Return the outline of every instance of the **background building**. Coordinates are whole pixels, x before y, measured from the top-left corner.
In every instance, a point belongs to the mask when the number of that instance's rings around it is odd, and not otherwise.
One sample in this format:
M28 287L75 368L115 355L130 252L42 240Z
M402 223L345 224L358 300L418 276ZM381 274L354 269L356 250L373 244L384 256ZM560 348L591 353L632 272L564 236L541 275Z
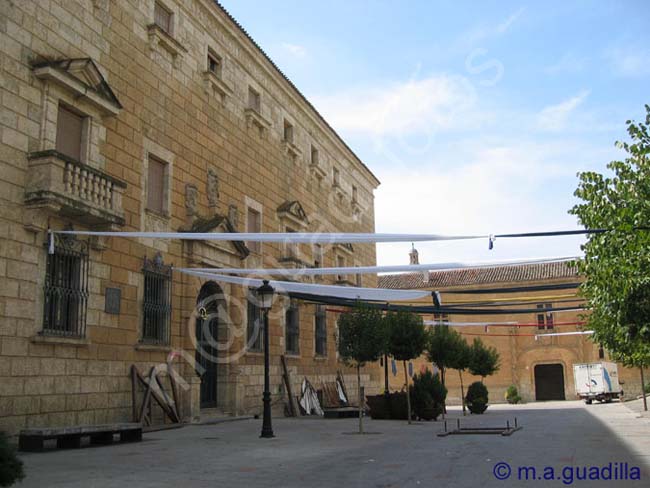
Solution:
M53 0L0 2L0 39L2 87L0 137L0 429L14 432L22 427L88 424L129 419L131 415L130 365L135 364L142 371L165 361L172 349L188 351L173 361L190 386L184 393L184 417L193 418L210 408L233 414L260 412L263 371L258 310L241 287L208 283L173 272L171 267L221 267L374 265L375 245L332 246L110 238L56 238L53 254L47 254L47 229L222 232L245 231L279 232L306 231L374 232L374 176L240 25L214 0ZM324 309L278 297L271 316L272 383L274 408L281 412L285 397L278 358L285 353L295 389L305 374L314 382L331 379L342 366L335 355L334 321ZM339 275L337 282L375 287L377 281L370 277L357 281ZM198 302L217 315L206 325L196 314ZM205 369L200 379L191 363L194 357Z
M486 310L534 310L528 313L461 315L440 315L424 318L441 322L473 322L487 324L498 322L515 322L512 326L494 326L484 325L456 328L470 344L477 336L486 344L497 349L501 358L499 372L485 379L492 403L505 402L505 390L511 385L515 385L524 401L576 399L573 375L573 364L608 360L609 356L585 335L545 336L550 333L588 330L583 324L585 311L556 311L539 313L534 309L565 308L583 304L577 293L581 278L574 267L563 261L549 263L480 268L467 268L425 273L408 273L379 276L379 287L396 289L428 289L441 291L443 305ZM639 370L626 368L619 364L618 368L624 394L629 398L641 393ZM460 379L457 371L450 369L446 375L449 404L460 404ZM389 367L390 388L401 389L404 383L401 367L395 376ZM424 367L434 368L424 357L414 361L413 370L418 373ZM464 387L480 379L465 372L463 378Z

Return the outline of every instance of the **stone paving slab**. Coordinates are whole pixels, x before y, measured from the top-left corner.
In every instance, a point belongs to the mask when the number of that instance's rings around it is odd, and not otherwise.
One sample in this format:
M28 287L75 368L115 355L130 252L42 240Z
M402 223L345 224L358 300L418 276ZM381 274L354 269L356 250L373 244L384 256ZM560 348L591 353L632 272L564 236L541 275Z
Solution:
M274 419L275 439L259 439L261 420L249 420L150 433L138 444L24 455L27 477L19 488L44 487L82 487L86 488L131 487L310 487L457 487L568 486L561 478L550 481L516 479L519 466L552 467L558 474L566 466L606 466L610 463L627 463L640 468L641 481L572 481L572 486L647 486L650 478L650 419L639 418L621 403L585 405L581 402L548 402L513 406L505 405L490 406L485 415L464 417L462 422L469 427L500 425L516 416L523 429L508 437L486 435L437 437L443 429L442 421L408 424L404 421L365 421L366 429L375 435L356 436L357 419ZM494 475L496 463L508 463L513 474L506 480L497 480ZM448 417L451 422L462 416L457 408L451 408Z

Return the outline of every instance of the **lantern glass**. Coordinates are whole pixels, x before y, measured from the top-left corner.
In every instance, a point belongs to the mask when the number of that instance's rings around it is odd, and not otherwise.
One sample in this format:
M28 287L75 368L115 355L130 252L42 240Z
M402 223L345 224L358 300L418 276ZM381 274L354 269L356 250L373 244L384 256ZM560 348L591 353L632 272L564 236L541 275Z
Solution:
M264 280L263 285L257 289L257 294L260 308L267 311L271 308L273 299L274 290L269 284L267 280Z

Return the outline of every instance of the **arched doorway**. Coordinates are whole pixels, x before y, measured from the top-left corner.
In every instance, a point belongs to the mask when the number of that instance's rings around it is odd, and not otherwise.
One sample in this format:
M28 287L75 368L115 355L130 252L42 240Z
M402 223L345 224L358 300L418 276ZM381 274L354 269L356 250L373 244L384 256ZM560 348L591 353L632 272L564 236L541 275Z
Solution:
M213 408L217 406L217 369L220 314L224 309L224 296L221 287L213 281L209 281L202 286L197 299L197 316L195 324L196 350L195 355L197 370L201 377L200 394L200 408Z
M552 364L539 364L534 367L535 389L536 401L565 400L565 390L563 364L558 363Z

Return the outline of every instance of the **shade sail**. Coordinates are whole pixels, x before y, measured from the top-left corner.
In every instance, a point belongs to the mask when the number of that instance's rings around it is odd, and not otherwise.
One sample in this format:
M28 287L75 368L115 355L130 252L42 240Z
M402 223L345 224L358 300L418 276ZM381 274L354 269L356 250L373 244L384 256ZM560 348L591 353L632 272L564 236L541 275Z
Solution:
M54 234L68 234L92 236L171 239L192 240L273 242L302 243L321 243L325 244L348 243L412 242L462 240L487 238L487 236L475 235L408 234L376 233L241 233L234 232L228 233L159 232L148 232L86 231L70 230L68 231L49 231Z
M420 299L431 295L431 291L407 290L398 290L375 288L366 288L346 286L310 284L273 280L269 280L269 284L275 289L276 293L304 293L313 296L326 297L350 300L377 301L388 302ZM176 271L190 275L221 282L235 284L248 287L260 287L264 280L253 278L244 278L192 270L188 268L175 268Z
M498 266L511 266L533 264L540 264L552 262L566 262L578 259L578 257L546 257L537 258L510 260L474 262L454 262L408 265L376 266L337 267L321 268L194 268L190 268L195 271L224 274L270 275L301 276L337 275L354 274L373 274L378 273L444 271L465 268L486 268Z

